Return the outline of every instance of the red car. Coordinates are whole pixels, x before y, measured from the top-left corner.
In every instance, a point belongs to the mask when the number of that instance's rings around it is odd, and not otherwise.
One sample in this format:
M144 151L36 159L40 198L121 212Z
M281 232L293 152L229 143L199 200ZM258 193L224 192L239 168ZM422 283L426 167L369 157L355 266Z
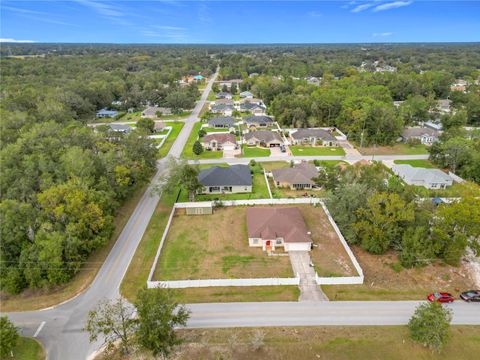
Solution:
M427 301L435 302L446 303L450 303L454 301L454 297L449 293L443 292L436 292L429 294L427 298L429 300Z

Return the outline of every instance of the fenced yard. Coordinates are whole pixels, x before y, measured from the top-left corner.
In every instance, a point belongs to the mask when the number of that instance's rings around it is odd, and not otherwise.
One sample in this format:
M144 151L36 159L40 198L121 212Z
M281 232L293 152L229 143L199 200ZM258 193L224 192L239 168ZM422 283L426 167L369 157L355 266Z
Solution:
M177 209L169 230L152 280L218 279L233 278L293 278L293 274L288 256L269 257L261 248L252 248L248 246L248 240L246 222L246 207L229 207L216 209L213 215L199 216L185 216L185 209Z

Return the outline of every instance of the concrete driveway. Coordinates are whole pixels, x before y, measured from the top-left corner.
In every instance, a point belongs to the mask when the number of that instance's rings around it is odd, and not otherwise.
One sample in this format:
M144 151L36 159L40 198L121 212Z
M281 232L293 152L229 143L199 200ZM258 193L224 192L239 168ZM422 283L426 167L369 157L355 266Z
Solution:
M320 286L316 284L315 276L315 272L314 268L310 266L311 259L308 251L290 251L289 254L290 260L294 273L299 275L300 279L300 283L299 287L301 292L299 299L299 301L328 301L328 299L324 293L321 290Z

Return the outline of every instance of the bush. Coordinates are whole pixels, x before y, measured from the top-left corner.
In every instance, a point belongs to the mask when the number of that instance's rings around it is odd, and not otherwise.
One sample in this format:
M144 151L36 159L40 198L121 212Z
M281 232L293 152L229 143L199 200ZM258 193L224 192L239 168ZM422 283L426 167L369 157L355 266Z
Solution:
M193 153L196 155L200 155L203 151L203 147L199 141L195 141L194 145L193 146Z
M17 342L19 336L16 327L12 323L5 315L0 318L0 357L3 359L9 357Z
M434 302L429 303L424 303L418 306L408 324L411 338L415 341L420 343L424 346L429 348L434 351L440 352L443 347L446 343L448 339L450 323L452 317L451 310L444 308L440 303Z
M205 130L204 129L200 129L198 132L198 136L201 138L205 136L207 134Z

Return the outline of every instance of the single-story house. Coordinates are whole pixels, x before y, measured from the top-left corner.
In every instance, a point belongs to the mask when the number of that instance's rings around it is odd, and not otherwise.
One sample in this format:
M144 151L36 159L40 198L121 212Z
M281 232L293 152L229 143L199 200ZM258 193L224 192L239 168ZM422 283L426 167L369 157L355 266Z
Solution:
M245 98L249 99L253 98L253 94L249 91L244 91L239 94L241 98Z
M240 104L239 109L240 112L249 112L257 116L266 115L266 108L263 106L258 104L247 102Z
M235 193L247 193L252 192L252 176L248 165L233 165L227 168L223 167L215 166L201 171L198 176L198 180L203 185L203 189L199 192L202 194L212 194Z
M96 117L99 118L108 118L106 117L112 118L116 117L118 115L118 111L114 110L109 110L104 108L96 112Z
M292 140L292 144L296 145L299 144L304 144L330 146L338 146L338 142L336 138L328 131L323 129L305 128L301 128L303 129L298 129L294 132L290 134Z
M453 179L449 175L438 169L432 169L416 167L406 164L396 164L392 166L392 171L406 183L406 184L411 185L422 186L428 189L442 189L452 185Z
M226 116L232 116L233 113L235 109L234 109L233 105L217 104L219 105L215 105L211 106L210 111L213 113L217 113L222 114Z
M235 126L235 119L229 116L225 117L215 117L208 120L208 123L209 127L216 128L222 128L229 129Z
M216 82L220 88L226 87L229 91L234 83L237 87L238 89L239 85L244 81L241 79L233 79L231 80L226 80L218 81Z
M154 125L154 130L155 132L159 132L163 131L166 126L166 124L165 123L160 121L156 121Z
M153 119L158 118L157 113L159 113L162 115L170 115L173 113L172 112L170 108L154 106L151 106L147 108L142 112L141 116L145 118L149 118Z
M250 146L275 147L280 146L284 144L282 139L278 132L276 132L265 130L259 130L257 131L250 132L244 135L244 139L246 144Z
M309 76L304 79L306 80L308 84L319 86L322 80L322 78L320 77Z
M204 79L204 76L200 75L196 75L192 78L196 81L200 81Z
M255 128L261 127L265 127L273 125L273 120L271 117L262 115L264 116L247 116L243 117L243 120L245 124L249 127L257 127Z
M310 189L314 187L315 183L312 179L318 177L319 173L316 167L312 164L305 162L301 162L303 163L297 164L292 167L276 169L272 170L272 174L275 186L278 187L288 187L293 190L304 189Z
M443 126L440 119L436 119L438 120L428 121L424 123L423 122L423 126L431 129L439 131L443 130Z
M310 251L312 244L311 234L308 229L301 213L298 207L252 207L246 209L247 217L247 229L249 244L250 247L261 247L263 251L273 251L278 247L283 247L286 252L291 251Z
M229 133L212 133L206 135L201 139L203 147L208 150L234 150L238 148L238 144L234 135Z
M232 99L232 97L233 97L231 93L227 92L220 92L216 94L216 98L219 99Z
M440 135L438 131L427 127L412 127L404 129L404 130L401 136L404 142L414 139L419 139L420 143L426 145L430 145L437 141L439 136Z
M224 98L220 99L218 99L211 103L212 106L217 105L227 105L232 106L234 105L234 101L230 99Z
M241 99L236 102L238 106L242 104L246 104L247 103L259 105L263 107L265 107L265 106L262 99L254 98L244 98L242 99Z
M110 129L115 132L126 133L124 134L129 133L133 130L129 125L119 124L109 124Z
M441 100L437 100L437 109L441 112L446 113L450 113L451 111L451 107L450 109L451 104L451 100L447 99L439 99Z

